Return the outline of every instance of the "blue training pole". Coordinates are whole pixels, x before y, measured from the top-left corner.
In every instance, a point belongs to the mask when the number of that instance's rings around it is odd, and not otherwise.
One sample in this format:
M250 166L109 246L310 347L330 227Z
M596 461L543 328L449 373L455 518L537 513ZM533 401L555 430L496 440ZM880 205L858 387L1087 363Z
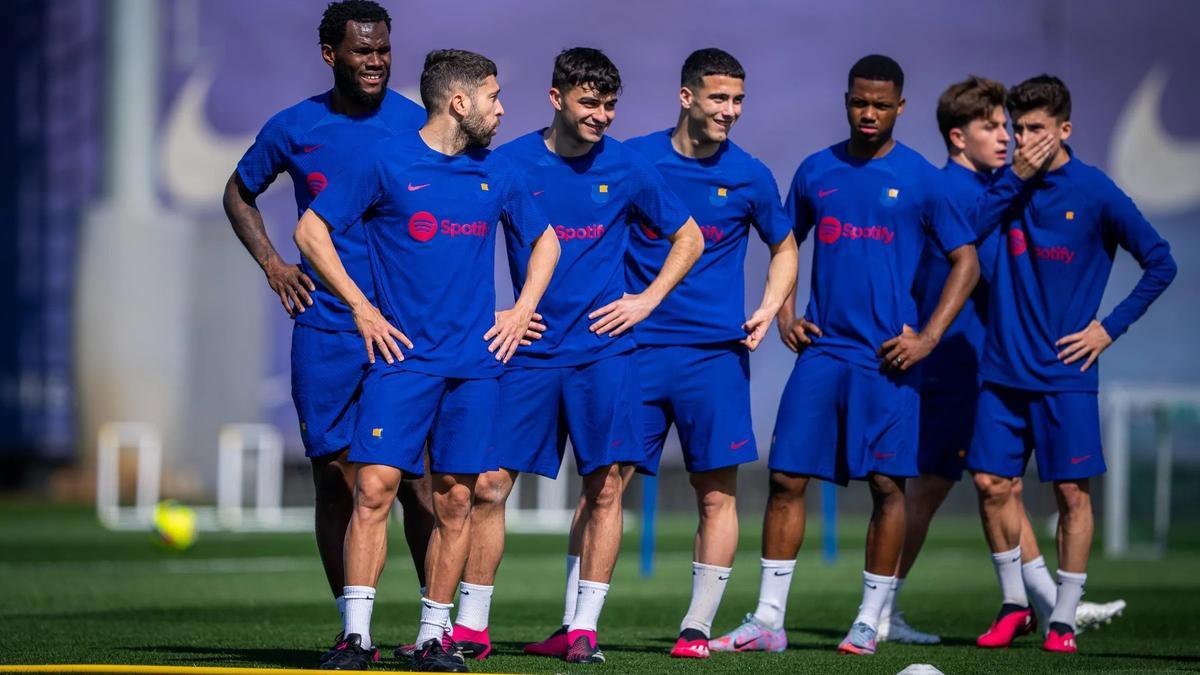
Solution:
M838 553L837 528L837 488L835 484L826 481L822 481L821 497L822 501L822 541L823 559L826 564L832 564L836 561Z
M657 476L643 476L642 481L643 490L640 573L642 577L649 577L653 575L655 539L655 522L657 499Z

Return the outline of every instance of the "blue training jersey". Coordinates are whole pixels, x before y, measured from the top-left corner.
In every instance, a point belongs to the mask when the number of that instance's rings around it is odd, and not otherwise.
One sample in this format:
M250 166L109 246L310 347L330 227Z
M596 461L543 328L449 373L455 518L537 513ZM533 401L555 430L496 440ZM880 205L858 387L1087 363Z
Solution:
M983 379L1000 385L1039 391L1097 391L1099 368L1095 365L1081 373L1082 360L1066 366L1058 358L1057 340L1084 329L1096 317L1118 246L1130 251L1144 271L1134 290L1101 321L1112 340L1120 337L1172 281L1177 270L1167 242L1151 226L1134 204L1102 171L1073 157L1064 166L1023 183L1009 171L999 179L1017 192L1001 225L1001 248L989 296L988 328L982 371Z
M798 168L789 191L786 208L800 243L815 227L817 236L813 256L810 298L805 316L824 331L811 348L872 370L881 364L877 352L885 341L900 334L905 324L916 330L921 329L913 289L919 260L928 240L943 254L974 241L974 234L955 205L946 196L940 172L916 152L897 141L886 156L870 160L852 158L847 152L848 140L807 157Z
M992 233L976 243L981 272L979 282L933 352L922 363L922 389L926 391L962 391L977 389L986 331L988 281L993 273L996 255L999 248L998 234ZM970 224L976 216L979 204L985 197L995 174L970 170L949 160L942 170L945 192ZM918 304L918 315L922 326L926 324L936 309L951 269L948 259L936 246L928 245L922 255L914 291Z
M286 171L291 176L299 218L333 177L349 164L359 159L368 145L376 141L420 128L426 120L426 113L419 105L388 89L379 108L366 116L352 117L336 113L330 108L330 91L311 97L274 115L264 126L237 166L237 171L243 183L250 192L257 195L265 191L279 174ZM356 328L349 310L324 284L303 257L299 265L313 281L316 290L310 294L314 303L296 316L296 322L324 330L353 332ZM346 270L373 303L374 298L364 232L358 224L339 233L333 240Z
M548 221L532 197L521 173L507 160L480 148L452 156L433 151L415 132L377 143L360 162L349 166L309 206L339 234L361 220L366 231L371 265L377 285L378 305L384 316L413 341L413 349L405 350L405 360L390 366L444 377L483 378L498 376L502 365L489 353L483 336L494 323L495 300L494 269L495 229L502 219L508 235L527 247L546 230ZM375 367L390 367L378 359Z
M671 143L672 128L626 141L626 145L644 155L664 177L668 185L682 200L699 225L705 241L702 255L685 277L649 317L635 328L638 344L655 345L712 344L744 339L744 262L750 230L754 229L765 243L774 245L785 240L792 228L781 208L778 187L768 167L729 140L723 143L712 156L700 159L686 157L675 151ZM653 281L661 269L670 250L670 243L647 224L639 223L632 234L627 256L626 276L631 292L641 292Z
M526 134L498 148L495 153L509 159L526 174L530 189L551 222L561 244L561 257L539 309L547 328L541 339L521 348L509 363L527 367L555 367L585 364L633 349L636 345L630 330L617 337L589 332L590 313L622 297L627 290L623 261L630 238L632 209L648 217L663 236L672 234L688 221L689 213L647 160L614 139L604 137L582 156L567 158L548 150L541 130ZM527 242L507 240L510 268L515 293L523 286L531 250Z

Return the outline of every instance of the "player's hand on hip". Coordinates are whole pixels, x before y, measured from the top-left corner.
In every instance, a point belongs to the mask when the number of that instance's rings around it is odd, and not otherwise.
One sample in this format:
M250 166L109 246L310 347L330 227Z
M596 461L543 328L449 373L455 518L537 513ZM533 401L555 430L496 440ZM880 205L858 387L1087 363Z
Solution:
M1056 341L1056 347L1061 348L1057 358L1066 365L1074 363L1086 357L1086 361L1081 365L1080 372L1088 370L1098 358L1101 353L1114 342L1100 321L1093 319L1084 330L1066 336Z
M365 302L363 308L354 311L353 317L357 327L364 340L369 362L375 364L375 350L378 349L379 353L388 364L392 364L396 361L403 361L404 357L399 345L400 344L411 350L414 346L405 334L390 324L374 306Z
M1048 166L1050 159L1057 150L1057 144L1054 138L1048 133L1035 141L1016 150L1013 157L1012 170L1021 180L1028 180Z
M761 343L767 332L774 317L774 313L760 307L746 321L742 326L743 331L748 335L740 341L751 351L754 351Z
M491 341L488 347L489 353L495 354L495 358L505 363L509 361L519 346L532 344L532 340L540 339L546 327L541 321L542 316L518 304L508 310L496 312L494 324L482 338Z
M631 294L625 293L623 297L596 310L589 314L588 318L594 320L588 329L593 333L615 337L628 330L645 319L657 307L657 302L643 294Z
M312 306L313 302L309 294L316 289L311 279L302 271L299 265L289 264L277 259L265 265L264 269L270 288L279 296L282 306L289 315L293 317L304 312L306 307Z
M932 337L915 331L909 326L905 324L900 335L885 341L877 353L883 358L886 366L899 371L906 371L914 365L928 356L937 345L937 341Z
M534 312L531 316L529 324L524 337L520 342L520 346L530 346L533 341L542 339L547 327L541 314Z
M822 330L815 324L802 317L797 318L780 314L777 321L780 336L784 344L792 351L798 353L813 343L813 338L823 336Z

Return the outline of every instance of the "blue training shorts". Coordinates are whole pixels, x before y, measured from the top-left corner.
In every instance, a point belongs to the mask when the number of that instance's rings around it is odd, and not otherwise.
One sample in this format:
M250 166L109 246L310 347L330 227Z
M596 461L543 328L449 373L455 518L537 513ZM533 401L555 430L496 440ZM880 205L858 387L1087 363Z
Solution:
M643 439L646 459L638 468L639 472L656 475L670 427L673 423L678 430L686 469L693 474L756 461L758 452L752 425L748 350L738 342L714 345L668 346L641 346L636 352L641 388Z
M424 471L424 452L428 443L431 470L436 473L477 474L498 468L493 443L500 388L496 378L476 379L450 378L401 369L378 360L365 379L349 460L354 462L393 466L408 474L422 475Z
M960 480L966 468L966 457L974 435L977 403L979 396L979 386L974 379L960 388L952 389L925 390L921 391L918 455L918 468L920 473L940 476L952 481Z
M1096 392L1044 392L1011 388L985 382L979 398L973 444L968 454L967 465L970 470L1009 478L1023 476L1030 455L1036 451L1039 477L1043 481L1083 479L1103 474L1106 470L1101 444L1098 397Z
M291 356L291 379L292 395L300 425L301 437L308 457L317 457L341 451L351 444L362 385L369 366L363 340L357 332L327 331L297 323L293 326Z
M918 373L895 373L865 368L810 348L799 356L783 392L771 447L769 465L770 470L811 476L845 485L852 479L863 480L873 473L896 477L917 476L919 393L915 385L919 377Z
M615 463L640 463L645 457L640 443L639 394L636 367L632 351L578 366L546 367L506 367L500 378L501 409L497 423L497 461L501 467L520 472L530 472L551 478L557 478L568 436L573 449L579 474L586 475Z

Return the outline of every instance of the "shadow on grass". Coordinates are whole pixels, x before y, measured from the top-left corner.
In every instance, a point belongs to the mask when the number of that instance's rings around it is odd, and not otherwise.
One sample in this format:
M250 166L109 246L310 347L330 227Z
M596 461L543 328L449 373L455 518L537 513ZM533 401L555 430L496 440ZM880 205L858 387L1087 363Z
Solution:
M148 645L140 646L119 647L117 651L163 654L162 663L170 665L197 662L212 665L220 664L233 666L245 664L254 665L268 663L283 668L317 668L322 651L272 648L235 648L227 647L213 648L191 645Z

